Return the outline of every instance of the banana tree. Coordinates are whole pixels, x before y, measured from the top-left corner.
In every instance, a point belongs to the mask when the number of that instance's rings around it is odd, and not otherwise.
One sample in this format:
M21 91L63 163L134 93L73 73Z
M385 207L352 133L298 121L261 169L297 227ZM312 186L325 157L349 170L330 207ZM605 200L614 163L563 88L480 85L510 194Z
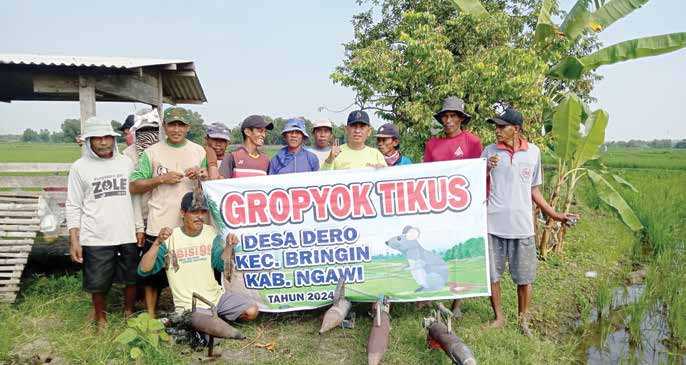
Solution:
M622 18L628 15L648 2L650 0L593 0L595 11L590 11L591 0L578 0L568 13L559 27L552 22L550 13L555 0L543 0L537 25L535 30L534 41L539 45L545 45L553 36L567 37L571 42L575 42L584 31L589 30L596 32L601 32ZM579 80L585 74L601 66L646 57L655 56L675 51L686 47L686 32L675 33L639 38L625 41L603 48L583 57L568 56L551 66L548 76L555 79L568 80Z
M608 122L608 115L604 110L600 109L591 112L588 107L575 94L567 94L555 109L552 118L553 127L552 131L556 144L552 154L555 158L557 163L557 168L554 188L549 203L559 211L569 212L578 183L585 177L589 178L596 192L601 200L616 210L622 220L630 229L637 231L643 228L635 214L619 193L608 181L603 175L608 173L592 167L592 162L598 158L599 149L604 142L605 132ZM538 243L541 256L545 257L550 250L554 248L556 252L561 252L564 246L565 226L559 224L548 217L542 227L540 238ZM635 190L630 183L618 176L613 175L614 180Z

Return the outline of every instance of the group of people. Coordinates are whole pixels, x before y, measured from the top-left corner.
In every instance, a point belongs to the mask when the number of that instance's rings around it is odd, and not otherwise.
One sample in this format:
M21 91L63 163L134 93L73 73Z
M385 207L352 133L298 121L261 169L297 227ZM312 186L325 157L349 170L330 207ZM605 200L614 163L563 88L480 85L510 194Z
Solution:
M400 132L394 124L388 122L376 130L376 149L364 144L373 132L368 114L363 110L352 111L347 118L345 143L340 145L333 135L333 124L328 121L316 121L308 132L303 119L288 119L282 131L284 146L271 159L262 151L267 131L273 129L273 124L260 115L251 115L241 123L242 143L232 151L226 151L230 141L229 128L218 122L208 126L204 147L187 139L191 117L184 108L168 108L161 119L155 110L139 112L129 117L121 128L129 146L120 155L114 138L119 135L108 122L94 117L86 120L82 136L84 143L82 157L71 166L68 179L67 220L70 236L70 253L73 260L83 264L83 289L92 294L93 318L101 327L106 324L105 296L114 281L125 284L124 313L132 315L138 287L143 288L145 305L150 315L155 316L159 292L165 286L170 286L176 311L190 310L193 291L215 303L219 315L227 321L255 319L259 310L255 302L242 294L222 289L214 271L223 271L225 251L240 240L232 232L223 239L208 221L206 205L198 197L199 181L206 180L370 167L379 168L413 163L408 157L400 154ZM510 106L489 120L495 127L496 143L483 147L479 138L465 129L471 119L462 100L456 97L448 97L434 117L442 127L442 133L429 139L425 145L423 162L478 158L487 158L488 213L491 301L495 316L491 326L500 327L506 323L501 304L500 279L507 265L517 287L520 329L529 336L527 317L537 262L534 234L533 202L555 220L566 223L579 217L556 212L544 199L539 188L542 182L540 149L523 136L523 115ZM201 302L199 310L208 310Z

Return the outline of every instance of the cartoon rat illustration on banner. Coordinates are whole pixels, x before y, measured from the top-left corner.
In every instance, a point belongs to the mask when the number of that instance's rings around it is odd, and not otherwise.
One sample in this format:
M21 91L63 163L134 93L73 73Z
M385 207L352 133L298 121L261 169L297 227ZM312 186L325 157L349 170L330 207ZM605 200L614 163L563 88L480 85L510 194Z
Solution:
M422 247L418 240L420 233L418 228L410 226L405 226L401 235L393 237L386 241L386 245L396 250L401 252L408 261L408 267L414 280L421 286L415 292L440 290L446 286L448 279L448 266L440 256Z

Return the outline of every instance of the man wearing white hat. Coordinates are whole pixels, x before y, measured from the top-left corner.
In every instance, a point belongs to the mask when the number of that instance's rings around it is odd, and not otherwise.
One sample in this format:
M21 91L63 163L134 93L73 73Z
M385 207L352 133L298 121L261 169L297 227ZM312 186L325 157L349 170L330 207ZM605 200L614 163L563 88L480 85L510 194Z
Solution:
M319 161L319 165L322 166L330 154L333 134L333 126L331 122L326 120L321 120L313 123L312 132L314 139L313 146L309 150L315 154Z
M133 171L134 166L131 160L119 154L115 140L120 135L113 130L110 122L92 116L84 124L83 138L85 145L85 154L71 166L68 178L68 190L66 204L66 215L70 238L70 254L72 261L83 264L83 289L91 294L95 319L100 329L106 325L106 294L115 278L125 285L124 311L126 315L132 315L135 296L136 272L138 252L136 244L136 230L143 230L139 209L134 209L128 187L129 174Z

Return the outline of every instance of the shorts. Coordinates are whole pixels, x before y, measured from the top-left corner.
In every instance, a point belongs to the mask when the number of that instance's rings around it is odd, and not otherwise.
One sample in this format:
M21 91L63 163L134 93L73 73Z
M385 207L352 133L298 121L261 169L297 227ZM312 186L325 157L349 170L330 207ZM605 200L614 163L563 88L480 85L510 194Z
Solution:
M216 305L218 316L227 321L234 321L240 317L247 309L256 304L254 301L239 293L224 292ZM211 314L211 310L206 308L197 308L197 312L203 312Z
M528 238L514 239L508 239L489 234L490 279L492 283L499 281L505 269L505 265L508 264L511 277L514 282L518 285L524 285L533 283L535 279L537 264L537 255L534 236Z
M156 273L145 276L136 275L137 279L137 285L142 286L152 287L158 289L162 289L168 287L168 281L166 275L166 271L163 269ZM145 234L144 246L138 250L140 250L140 258L149 251L157 237Z
M136 274L138 259L138 249L135 243L106 246L82 246L83 264L83 288L86 292L93 293L104 293L109 290L113 282L121 283L127 285L136 285Z

